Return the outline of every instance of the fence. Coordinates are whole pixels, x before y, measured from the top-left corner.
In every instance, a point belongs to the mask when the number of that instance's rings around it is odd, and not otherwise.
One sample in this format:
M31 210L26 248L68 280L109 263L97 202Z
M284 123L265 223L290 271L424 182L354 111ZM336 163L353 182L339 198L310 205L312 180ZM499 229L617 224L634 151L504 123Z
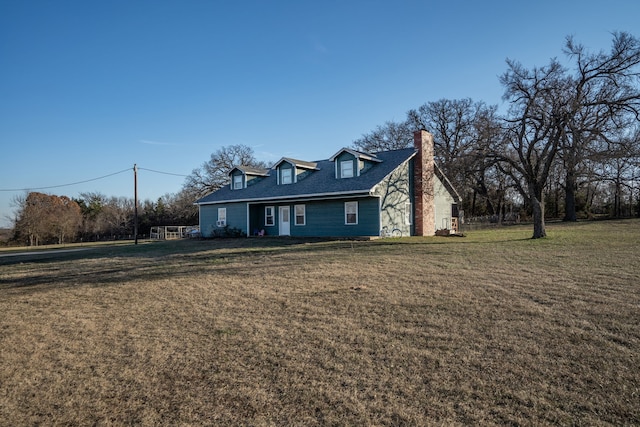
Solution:
M198 237L200 236L199 226L155 226L150 228L150 239L155 240L167 240Z

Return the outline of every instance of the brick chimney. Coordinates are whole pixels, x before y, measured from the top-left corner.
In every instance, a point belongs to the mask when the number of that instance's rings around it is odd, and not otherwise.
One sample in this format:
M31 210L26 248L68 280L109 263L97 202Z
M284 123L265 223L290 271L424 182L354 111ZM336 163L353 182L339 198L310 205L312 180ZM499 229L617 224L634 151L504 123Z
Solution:
M424 130L414 132L414 146L417 151L414 161L414 217L415 235L422 236L430 236L435 235L434 183L434 152L433 135Z

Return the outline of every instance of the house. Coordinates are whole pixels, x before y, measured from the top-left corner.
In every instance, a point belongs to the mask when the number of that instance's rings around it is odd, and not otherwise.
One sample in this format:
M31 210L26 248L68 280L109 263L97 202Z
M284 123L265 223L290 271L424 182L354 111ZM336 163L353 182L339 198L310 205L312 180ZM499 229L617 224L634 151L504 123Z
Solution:
M263 234L284 236L379 236L382 230L400 230L403 236L415 235L428 236L441 229L457 232L459 196L434 162L432 135L424 130L414 133L414 148L367 153L345 147L326 160L311 162L284 157L270 169L260 169L238 166L230 170L230 184L198 200L201 233L203 237L211 237L227 227L239 230L247 235Z

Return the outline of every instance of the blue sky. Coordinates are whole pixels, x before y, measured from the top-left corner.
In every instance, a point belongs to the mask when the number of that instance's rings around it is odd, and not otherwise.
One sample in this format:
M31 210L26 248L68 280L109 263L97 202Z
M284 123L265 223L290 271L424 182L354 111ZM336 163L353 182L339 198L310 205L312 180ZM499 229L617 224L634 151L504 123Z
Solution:
M501 105L502 90L497 77L506 70L505 58L513 58L527 66L544 65L553 57L561 58L565 36L572 35L591 50L609 49L612 31L626 31L640 37L640 4L637 0L583 1L348 1L232 1L177 0L133 1L0 0L0 191L0 201L0 226L7 226L13 209L10 201L24 189L62 185L125 172L83 184L38 190L76 198L82 192L95 191L110 196L133 197L133 165L157 171L186 175L209 158L211 153L228 144L249 144L259 159L272 163L285 156L308 160L324 159L387 120L404 120L406 111L433 100L467 98ZM184 181L182 177L141 170L138 175L139 198L155 200L164 194L178 192Z

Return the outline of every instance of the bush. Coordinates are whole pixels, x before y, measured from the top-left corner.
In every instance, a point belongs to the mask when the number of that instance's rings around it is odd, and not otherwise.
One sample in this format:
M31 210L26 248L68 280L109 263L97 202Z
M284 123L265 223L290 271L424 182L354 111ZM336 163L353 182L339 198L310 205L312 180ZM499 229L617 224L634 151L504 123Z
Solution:
M246 237L246 233L238 228L226 226L223 228L219 228L213 229L211 236L213 238L218 238L223 237L221 238L242 237Z

